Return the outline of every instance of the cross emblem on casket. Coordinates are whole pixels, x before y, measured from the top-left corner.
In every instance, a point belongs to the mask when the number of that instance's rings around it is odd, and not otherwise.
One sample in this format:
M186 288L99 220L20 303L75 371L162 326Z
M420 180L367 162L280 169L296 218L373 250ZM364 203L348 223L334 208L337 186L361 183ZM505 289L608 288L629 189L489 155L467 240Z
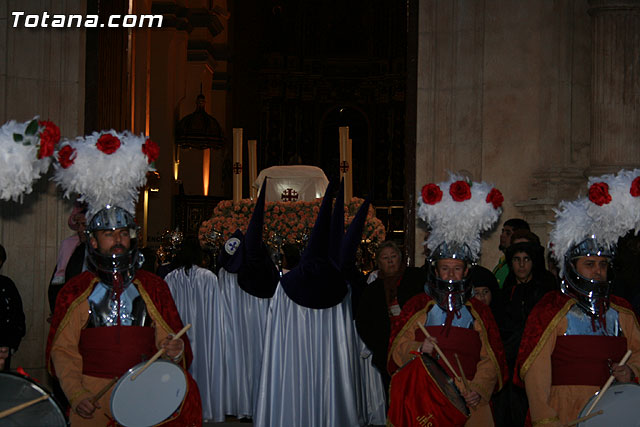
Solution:
M349 165L347 161L342 161L340 164L340 171L343 173L347 173L349 170Z
M283 201L297 201L298 199L298 192L290 188L287 188L286 190L282 192L281 199Z
M234 174L241 174L242 172L242 164L239 162L235 162L233 165L232 169Z

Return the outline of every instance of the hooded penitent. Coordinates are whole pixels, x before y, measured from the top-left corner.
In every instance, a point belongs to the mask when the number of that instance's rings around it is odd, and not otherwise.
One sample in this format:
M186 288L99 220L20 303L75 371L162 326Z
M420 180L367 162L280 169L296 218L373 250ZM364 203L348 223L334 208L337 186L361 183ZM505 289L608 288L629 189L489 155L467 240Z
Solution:
M283 289L290 299L300 306L319 309L329 308L341 302L347 293L347 285L340 271L333 258L329 253L331 238L331 224L332 192L335 186L330 184L321 204L315 224L310 236L309 241L301 257L300 263L288 273L282 277L281 282Z
M242 259L238 271L238 285L246 292L254 296L261 298L271 298L280 279L278 269L273 262L270 256L266 245L263 240L264 216L266 188L267 179L265 178L252 216L247 228L244 238L235 254L242 254Z

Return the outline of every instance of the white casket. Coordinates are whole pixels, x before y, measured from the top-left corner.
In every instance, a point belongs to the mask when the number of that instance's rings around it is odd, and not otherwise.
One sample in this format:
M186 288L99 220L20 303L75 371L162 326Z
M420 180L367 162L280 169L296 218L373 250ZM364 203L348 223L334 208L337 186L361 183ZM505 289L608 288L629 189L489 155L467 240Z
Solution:
M268 177L266 189L266 202L285 201L312 201L317 198L323 197L329 182L325 174L320 167L296 165L294 166L274 166L262 170L253 185L255 189L260 189L265 178Z

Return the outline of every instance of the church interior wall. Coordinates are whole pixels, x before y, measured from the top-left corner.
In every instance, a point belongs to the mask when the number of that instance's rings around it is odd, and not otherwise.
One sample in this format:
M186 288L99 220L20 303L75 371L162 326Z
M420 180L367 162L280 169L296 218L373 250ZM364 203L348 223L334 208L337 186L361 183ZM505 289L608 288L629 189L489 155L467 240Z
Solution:
M84 51L85 35L83 30L67 29L56 31L49 28L32 29L26 28L12 28L11 11L18 10L39 14L43 9L53 13L82 13L85 7L85 0L71 0L63 2L51 1L14 1L0 2L0 71L0 121L5 122L12 119L25 122L38 113L41 119L53 121L60 127L62 138L84 134ZM12 367L22 366L36 378L44 379L44 349L49 326L47 319L49 315L47 288L55 266L60 241L72 234L66 225L72 202L64 201L47 175L35 185L32 193L24 196L22 202L0 202L0 241L7 251L8 258L0 273L12 278L21 293L27 322L27 333L12 363Z
M502 192L505 199L500 223L484 242L480 263L491 269L499 257L498 244L501 225L507 218L520 217L529 221L533 229L546 244L549 228L547 222L553 219L551 208L561 199L573 197L586 179L584 172L589 166L588 152L590 121L591 29L587 1L533 2L507 1L459 2L420 1L419 5L416 185L417 192L425 183L444 180L448 171L459 172L473 179L493 182ZM416 244L416 260L422 260L422 247ZM422 232L416 226L417 242L422 242Z

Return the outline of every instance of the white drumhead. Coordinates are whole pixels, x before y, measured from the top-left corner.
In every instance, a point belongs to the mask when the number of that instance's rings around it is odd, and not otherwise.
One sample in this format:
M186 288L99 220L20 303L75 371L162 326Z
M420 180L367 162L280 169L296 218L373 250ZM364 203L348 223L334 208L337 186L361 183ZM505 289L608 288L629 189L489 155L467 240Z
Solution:
M136 365L118 380L111 395L111 411L115 419L119 424L129 427L142 427L151 426L167 419L181 405L187 390L187 383L185 374L180 367L173 363L162 360L158 360L153 363L132 382L131 378L145 365L143 363Z
M640 386L632 383L627 383L623 384L615 384L608 389L594 408L591 413L603 410L603 414L594 417L577 425L580 427L600 427L604 426L625 427L640 427ZM584 416L597 396L597 393L589 401L580 413L579 418Z

